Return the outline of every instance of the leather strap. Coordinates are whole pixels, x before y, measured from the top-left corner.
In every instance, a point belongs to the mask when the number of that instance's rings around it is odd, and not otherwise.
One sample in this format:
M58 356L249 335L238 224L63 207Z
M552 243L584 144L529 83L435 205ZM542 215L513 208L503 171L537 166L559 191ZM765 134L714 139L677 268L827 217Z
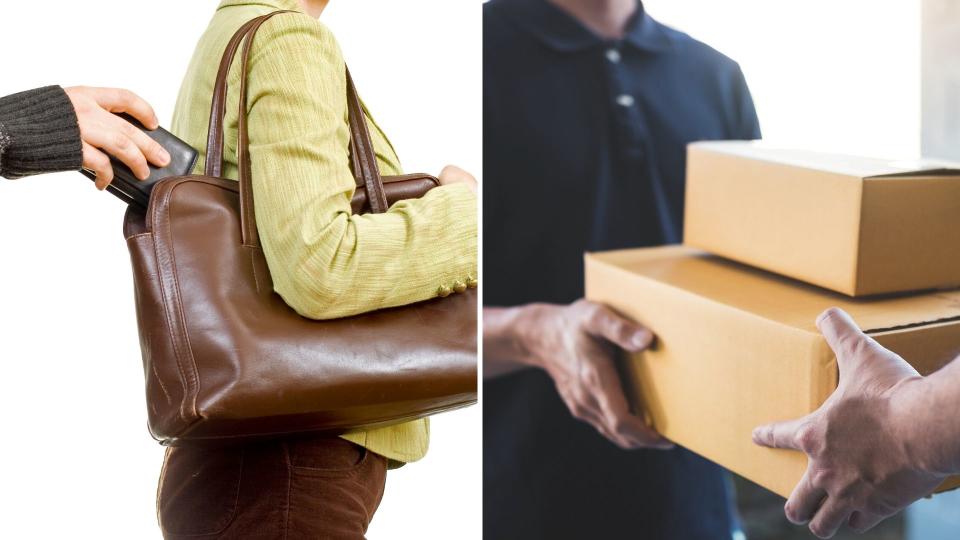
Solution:
M244 42L241 58L240 94L238 120L238 158L242 236L244 246L261 247L256 225L249 152L249 140L246 114L247 96L247 77L250 53L255 35L260 26L275 15L282 13L298 13L290 10L282 10L263 15L245 23L233 36L227 46L220 64L213 93L209 126L205 170L205 176L218 177L222 175L224 135L224 124L229 71L240 42ZM346 69L348 117L350 129L350 147L351 163L357 187L364 187L373 213L387 212L388 205L374 149L362 107L350 73Z
M243 245L260 248L260 241L256 223L249 149L249 141L247 123L247 79L249 59L253 41L257 32L261 25L274 16L289 11L276 11L255 19L255 23L247 29L247 36L241 55L241 80L239 92L238 135L237 156L238 160L240 192L240 209Z
M220 177L222 171L224 136L223 128L225 112L229 70L239 45L249 29L260 18L255 18L244 24L229 41L221 60L217 75L212 99L209 122L204 175L212 177Z
M388 205L373 145L360 101L350 71L346 68L346 79L349 122L351 130L351 139L350 152L353 165L353 172L358 185L365 187L370 207L372 213L382 213L388 211Z

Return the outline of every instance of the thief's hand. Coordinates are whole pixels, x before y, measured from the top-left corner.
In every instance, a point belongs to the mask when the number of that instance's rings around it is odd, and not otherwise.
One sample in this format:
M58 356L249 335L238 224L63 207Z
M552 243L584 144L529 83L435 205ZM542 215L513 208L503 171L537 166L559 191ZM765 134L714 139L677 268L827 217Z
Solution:
M931 493L946 476L932 471L926 466L924 452L929 443L922 434L931 430L916 430L916 423L921 421L913 412L922 406L925 379L898 355L884 348L861 331L846 312L833 307L819 316L816 324L838 358L839 387L817 411L801 419L757 427L753 433L753 441L761 446L799 450L808 454L808 469L784 506L786 517L795 524L809 524L810 532L821 538L831 538L845 523L858 532L866 531L919 498Z
M128 166L139 179L146 179L149 175L148 161L161 168L170 162L169 152L130 123L112 113L126 113L135 118L148 129L157 129L158 120L151 106L136 94L122 89L82 87L72 87L65 90L73 105L77 116L82 142L83 167L96 173L96 186L103 191L113 179L113 170L107 154L114 156Z
M614 364L617 349L638 352L650 346L654 336L649 330L623 317L601 304L581 300L569 305L533 304L525 307L525 314L516 322L523 327L520 333L526 363L543 369L552 377L558 392L573 416L591 425L612 442L625 449L644 448L672 448L672 444L646 425L642 418L631 413Z

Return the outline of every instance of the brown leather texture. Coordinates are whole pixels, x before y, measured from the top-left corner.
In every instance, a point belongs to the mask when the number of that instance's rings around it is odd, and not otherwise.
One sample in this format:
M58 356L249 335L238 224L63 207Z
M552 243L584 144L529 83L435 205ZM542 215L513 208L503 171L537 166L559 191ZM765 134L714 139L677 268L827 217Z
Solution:
M205 174L164 179L154 187L147 210L130 207L125 217L124 232L131 255L151 434L165 445L204 444L301 432L340 433L394 424L473 404L477 398L477 290L410 305L329 321L316 321L301 317L276 294L256 230L249 159L245 91L250 45L258 27L277 12L253 20L242 26L226 48L213 97ZM359 186L352 202L354 212L383 212L396 200L418 197L439 184L435 178L423 174L381 178L360 105L351 81L347 83L352 161ZM239 182L222 178L223 124L229 67L243 38L239 132Z

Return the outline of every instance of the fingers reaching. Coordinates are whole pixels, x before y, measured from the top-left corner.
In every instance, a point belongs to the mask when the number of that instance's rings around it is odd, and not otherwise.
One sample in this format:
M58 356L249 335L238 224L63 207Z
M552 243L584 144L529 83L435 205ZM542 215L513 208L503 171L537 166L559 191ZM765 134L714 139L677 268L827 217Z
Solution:
M604 305L595 305L593 312L586 323L586 330L591 334L605 339L627 351L638 352L648 347L652 344L654 337L652 332L641 325L620 315Z
M610 362L602 362L597 364L595 378L600 391L595 395L608 430L630 442L632 447L643 447L663 449L668 449L674 447L672 443L664 438L646 424L643 419L631 413L617 374Z
M96 187L101 190L105 189L113 180L113 171L109 157L86 142L82 142L82 166L96 174Z
M811 479L811 473L808 467L808 470L791 494L784 507L785 515L789 521L797 525L802 525L808 523L814 516L827 494L825 490L813 486Z
M128 122L119 117L114 116L111 120L117 131L123 134L135 143L144 158L158 167L163 167L170 163L170 157L168 152L158 143L145 134L145 133ZM149 176L149 169L146 174Z
M870 338L864 334L849 315L840 308L829 308L818 317L816 323L831 349L836 353L841 377L855 366L851 364L856 360L857 352Z
M832 538L843 524L849 519L851 512L847 504L833 498L827 498L809 524L810 531L819 538Z
M622 446L613 433L609 432L597 406L592 406L588 399L579 399L573 396L562 396L569 410L574 417L593 426L598 431L606 438Z
M113 119L105 116L100 123L82 128L82 137L85 142L115 157L127 165L138 178L143 179L149 177L149 169L146 159L134 141L127 136L126 130L118 128ZM117 118L117 122L123 122Z
M150 177L149 163L162 168L170 163L169 153L137 127L113 113L127 113L149 129L157 129L158 120L151 106L139 96L127 90L107 88L72 87L65 90L74 107L84 147L84 162L86 167L97 172L99 188L104 189L113 179L113 173L108 163L104 164L105 153L123 162L140 180Z
M101 107L112 113L122 112L131 115L149 130L156 129L159 125L157 117L152 107L147 102L131 91L122 89L102 88L91 89L94 93L94 98Z
M803 443L798 435L807 421L806 417L801 419L772 423L755 428L752 433L752 439L755 444L771 448L802 450Z
M885 516L884 516L863 511L854 511L851 515L848 521L848 524L851 529L858 533L862 533L871 529L885 519Z

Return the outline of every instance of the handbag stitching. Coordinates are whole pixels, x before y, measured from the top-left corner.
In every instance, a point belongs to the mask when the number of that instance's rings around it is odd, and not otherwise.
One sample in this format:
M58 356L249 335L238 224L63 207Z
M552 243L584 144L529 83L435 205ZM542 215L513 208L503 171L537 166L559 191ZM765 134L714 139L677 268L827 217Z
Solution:
M156 366L156 362L151 361L151 367L155 377L162 391L168 402L172 402L172 398L167 390L157 370Z
M196 394L199 390L198 378L187 372L182 361L182 355L176 334L173 330L173 322L171 318L170 308L171 300L166 289L162 284L167 280L162 272L157 272L161 282L161 293L164 299L164 311L174 348L174 352L184 388L184 400L189 401L190 411L195 420L183 415L183 407L180 408L180 416L187 425L181 430L182 434L199 416L196 411ZM163 193L159 211L168 219L158 224L162 227L170 222L170 200L175 189L192 179L187 177L175 183ZM168 226L166 230L166 236L168 240L168 250L172 265L172 272L174 279L174 292L177 296L175 304L179 312L181 307L179 300L181 296L177 279L175 258L172 248L172 232ZM154 242L156 259L160 260L159 254L160 242ZM180 321L183 326L183 333L186 333L186 325L181 313ZM191 350L191 360L193 364L193 370L197 369ZM191 388L191 384L197 388L196 392Z
M180 356L176 338L174 334L168 307L169 301L166 290L163 284L164 280L163 274L159 269L159 262L157 276L160 283L159 291L163 299L163 311L164 317L171 342L174 349L174 354L180 376L179 378L184 394L185 399L190 393ZM154 241L154 255L156 261L160 261L159 242ZM183 414L182 406L178 408L178 414L185 423L189 421ZM163 193L163 203L169 198L168 193ZM150 228L156 224L152 223ZM153 212L149 213L152 217Z
M199 416L196 406L197 398L201 387L199 371L193 352L188 329L183 312L182 307L181 294L177 270L175 250L171 247L174 245L172 239L172 228L168 227L167 234L171 248L169 251L172 265L172 272L174 280L174 289L177 296L176 306L180 322L183 330L182 334L189 354L188 358L193 368L192 374L194 387L193 393L190 397L191 403L191 411L195 418ZM165 206L167 221L170 222L170 206L169 201L172 197L173 191L186 182L182 182L170 187L167 198L168 202Z
M287 441L282 442L283 455L287 477L286 488L286 494L283 511L281 515L283 519L281 524L282 536L283 540L287 540L288 536L290 509L290 505L292 486L292 471L291 467L292 461L290 457L289 445Z
M247 252L250 257L250 262L254 280L254 283L257 293L261 293L261 286L256 267L256 261L253 253L248 250ZM251 248L254 246L246 246L245 247Z
M476 397L469 400L461 400L462 396L470 395L475 396L476 392L465 392L448 397L453 403L423 410L415 414L399 416L389 416L364 424L364 429L373 429L407 422L476 405L478 401ZM256 437L278 437L308 433L327 433L334 435L356 432L358 428L350 427L333 427L321 429L310 427L294 430L284 430L268 432L258 431ZM234 435L217 435L194 437L190 441L242 441L250 439L250 434L236 434ZM187 429L181 431L181 436L186 436ZM189 426L199 423L198 419Z
M189 400L193 419L184 417L181 410L180 416L186 424L177 434L182 435L186 434L190 427L200 420L196 405L200 387L199 371L189 338L185 318L182 311L181 293L176 268L176 258L173 248L167 250L170 257L174 282L174 291L177 297L175 304L183 330L183 335L189 354L189 360L193 369L193 373L185 373L181 359L182 355L176 339L172 340L185 394L185 399ZM233 185L225 185L220 182L212 182L206 177L191 176L179 178L162 194L162 198L159 202L167 224L171 221L170 216L170 202L173 192L179 187L189 182L196 182L231 191L238 192ZM172 325L170 318L169 309L165 308L164 313L173 339ZM164 297L164 304L169 306L170 300L163 285L160 292ZM171 227L167 227L166 234L169 246L173 246ZM155 254L159 260L159 243L154 242ZM158 271L158 277L163 280L163 276ZM190 383L195 389L191 390Z

